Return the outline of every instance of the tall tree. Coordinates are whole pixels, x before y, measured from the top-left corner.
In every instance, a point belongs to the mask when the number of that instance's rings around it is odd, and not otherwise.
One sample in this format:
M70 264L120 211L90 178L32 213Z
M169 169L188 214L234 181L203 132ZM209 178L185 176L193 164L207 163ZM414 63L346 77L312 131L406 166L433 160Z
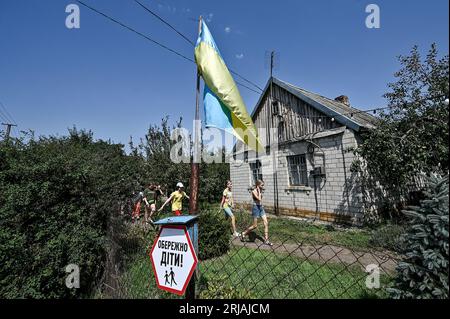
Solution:
M376 128L365 135L357 153L365 161L357 161L355 166L363 175L365 171L371 180L369 193L378 187L388 210L398 212L402 208L397 204L403 202L416 178L421 173L439 172L444 174L448 172L448 144L449 130L448 126L449 112L448 104L449 90L449 55L438 58L438 51L434 43L426 56L423 60L417 47L413 48L410 55L398 57L402 67L395 75L398 81L388 84L390 91L384 95L388 102L389 110L381 114Z

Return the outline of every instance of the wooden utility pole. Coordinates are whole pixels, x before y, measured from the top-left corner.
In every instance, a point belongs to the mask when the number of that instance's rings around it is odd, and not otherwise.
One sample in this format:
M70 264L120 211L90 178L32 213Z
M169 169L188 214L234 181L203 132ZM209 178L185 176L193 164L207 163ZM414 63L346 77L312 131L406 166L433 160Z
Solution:
M5 140L9 140L10 135L11 131L12 126L13 127L16 127L17 125L9 123L2 123L2 125L6 126L6 135Z
M272 154L273 180L274 186L273 184L274 190L274 213L279 216L279 210L278 187L278 179L276 165L277 157L276 159L275 148L269 147ZM270 101L269 105L271 109L268 113L272 113L272 117L269 122L270 127L270 123L274 123L273 114L274 103L273 92L273 73L274 63L275 51L272 50L270 60ZM273 141L272 139L272 143L279 142L275 135ZM277 113L281 112L280 111L277 105ZM269 139L269 146L270 144L270 138ZM269 135L270 136L270 132Z
M197 136L199 134L201 135L201 127L198 127L200 120L199 108L200 98L200 72L197 68L196 91L196 96L195 117L193 131L193 135L194 139L193 144L193 155L191 159L191 166L190 189L189 214L193 215L198 213L198 204L199 182L199 160L201 157L198 152L201 152L201 145L198 145L199 141L201 141L201 136ZM201 31L202 18L200 15L199 24L199 35Z
M200 154L196 153L201 151L201 144L200 147L195 143L201 141L201 130L199 109L200 97L200 78L201 74L197 67L196 90L196 95L195 118L193 130L194 130L194 140L193 147L194 147L191 165L190 190L189 213L190 215L194 215L198 214L199 178L199 164ZM187 287L185 295L185 299L190 300L196 299L196 285L198 268L197 267ZM198 224L195 224L193 232L190 236L195 239L195 246L197 257L198 255ZM201 31L202 16L199 17L199 35ZM196 135L200 133L200 136Z

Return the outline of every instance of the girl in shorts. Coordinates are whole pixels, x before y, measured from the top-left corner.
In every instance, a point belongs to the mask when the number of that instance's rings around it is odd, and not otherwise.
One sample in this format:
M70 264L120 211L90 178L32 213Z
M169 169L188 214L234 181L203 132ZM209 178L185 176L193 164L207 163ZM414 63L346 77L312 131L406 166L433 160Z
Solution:
M231 218L231 222L234 236L238 237L240 235L239 234L236 230L236 222L235 217L232 210L234 208L234 204L232 194L232 183L231 181L227 181L226 189L223 192L223 194L220 207L224 212L227 216Z
M251 231L257 228L258 224L258 219L261 218L264 224L264 235L265 239L264 244L271 246L274 245L269 241L268 220L265 211L262 205L262 192L264 185L264 181L258 180L252 193L253 203L252 210L253 224L246 229L241 235L241 239L244 240L246 235Z

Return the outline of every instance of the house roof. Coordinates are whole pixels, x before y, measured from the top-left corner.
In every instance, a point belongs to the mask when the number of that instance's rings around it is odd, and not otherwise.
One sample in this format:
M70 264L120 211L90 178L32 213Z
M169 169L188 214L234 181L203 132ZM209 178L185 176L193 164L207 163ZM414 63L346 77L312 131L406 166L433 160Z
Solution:
M261 105L262 100L270 86L272 80L274 84L278 85L324 114L331 117L334 117L336 121L356 131L360 131L362 129L369 129L374 128L377 121L377 118L358 109L320 95L318 94L307 91L301 88L273 77L273 78L269 80L252 113L253 121Z

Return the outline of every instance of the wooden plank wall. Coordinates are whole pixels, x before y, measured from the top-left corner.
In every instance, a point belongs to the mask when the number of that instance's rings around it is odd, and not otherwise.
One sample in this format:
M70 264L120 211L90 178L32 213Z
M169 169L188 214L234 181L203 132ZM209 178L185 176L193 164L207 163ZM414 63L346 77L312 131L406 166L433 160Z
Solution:
M280 102L280 113L283 114L282 118L276 116L272 116L272 112L267 93L261 102L262 106L255 116L254 121L257 128L261 128L278 127L279 133L279 141L284 142L309 134L339 127L342 125L332 121L330 117L324 117L320 119L316 116L324 116L326 115L318 111L311 106L275 84L273 86L273 97Z

